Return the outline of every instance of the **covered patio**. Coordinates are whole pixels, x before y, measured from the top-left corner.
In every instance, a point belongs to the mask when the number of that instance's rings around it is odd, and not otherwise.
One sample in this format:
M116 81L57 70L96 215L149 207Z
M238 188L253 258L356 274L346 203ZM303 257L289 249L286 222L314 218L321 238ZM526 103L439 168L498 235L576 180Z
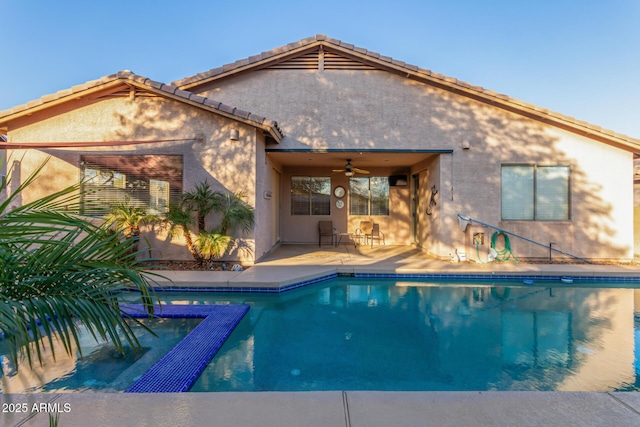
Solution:
M357 150L349 149L294 149L266 148L266 156L281 171L273 182L279 182L281 207L278 211L278 241L285 244L318 242L317 226L319 221L332 221L337 234L354 233L362 221L378 223L387 243L406 245L416 243L424 248L430 245L429 239L433 239L426 213L432 187L439 188L440 174L439 162L441 154L449 154L452 150L415 149L396 150L365 148ZM331 239L323 239L323 244ZM310 182L305 185L305 179Z

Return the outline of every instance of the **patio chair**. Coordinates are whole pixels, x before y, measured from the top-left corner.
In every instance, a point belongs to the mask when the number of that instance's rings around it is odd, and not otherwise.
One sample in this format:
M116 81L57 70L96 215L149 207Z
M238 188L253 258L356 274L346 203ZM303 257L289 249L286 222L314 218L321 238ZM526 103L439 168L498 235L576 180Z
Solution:
M371 240L371 244L373 247L373 240L378 240L379 245L381 241L383 245L386 245L385 240L384 233L380 231L379 226L379 224L375 223L373 223L373 225L371 233L369 236Z
M332 225L332 221L319 221L318 225L319 237L319 245L321 248L322 237L327 236L331 236L331 242L333 246L337 240L337 236L336 229Z
M361 221L359 226L355 231L355 235L359 242L362 238L364 241L365 246L368 242L368 239L373 229L373 225L371 221Z

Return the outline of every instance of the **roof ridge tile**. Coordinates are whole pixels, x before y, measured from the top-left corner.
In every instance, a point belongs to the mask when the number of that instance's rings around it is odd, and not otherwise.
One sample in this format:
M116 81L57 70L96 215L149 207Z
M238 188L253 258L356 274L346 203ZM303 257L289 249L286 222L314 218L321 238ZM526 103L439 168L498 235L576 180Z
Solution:
M326 41L328 43L329 43L340 46L341 42L339 39L335 39L328 37L327 37L323 40Z
M189 94L189 99L193 100L191 101L197 102L203 104L207 98L196 94L192 92L188 92Z
M177 87L166 84L161 84L160 90L173 94L174 94L177 89Z
M244 118L247 119L250 117L251 113L247 111L242 110L238 108L235 108L234 111L234 115L236 115Z

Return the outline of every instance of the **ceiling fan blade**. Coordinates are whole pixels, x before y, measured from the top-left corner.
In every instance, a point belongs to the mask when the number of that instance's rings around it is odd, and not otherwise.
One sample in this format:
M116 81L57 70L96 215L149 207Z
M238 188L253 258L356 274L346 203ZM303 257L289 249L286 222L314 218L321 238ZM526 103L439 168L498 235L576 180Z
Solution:
M353 167L355 168L352 168L353 172L359 173L362 174L367 174L371 173L369 171L357 168Z
M336 170L335 169L331 172L337 173L342 172L344 172L344 169Z

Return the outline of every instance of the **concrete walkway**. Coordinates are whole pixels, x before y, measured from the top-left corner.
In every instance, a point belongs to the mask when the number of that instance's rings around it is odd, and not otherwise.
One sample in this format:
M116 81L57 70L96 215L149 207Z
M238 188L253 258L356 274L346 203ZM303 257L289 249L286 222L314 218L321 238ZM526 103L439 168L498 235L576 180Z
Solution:
M0 396L3 410L0 419L1 426L49 426L49 413L59 413L59 427L112 426L149 426L160 427L207 426L242 427L250 426L273 427L292 426L321 427L456 426L514 426L522 427L545 426L579 427L590 426L640 426L640 395L632 393L495 392L394 392L331 391L323 392L215 393L144 394L45 394ZM16 412L15 408L25 409L27 412Z
M510 392L396 392L331 391L325 392L197 393L163 394L104 394L100 393L64 394L1 395L0 426L49 426L49 413L59 413L59 426L226 426L344 426L348 427L409 426L640 426L640 393ZM403 273L478 274L634 277L640 276L640 267L574 264L478 264L464 263L454 264L433 259L412 248L403 246L361 247L355 248L351 245L331 246L292 245L282 247L256 265L242 272L162 272L173 282L159 281L162 287L276 288L329 274L362 272Z

